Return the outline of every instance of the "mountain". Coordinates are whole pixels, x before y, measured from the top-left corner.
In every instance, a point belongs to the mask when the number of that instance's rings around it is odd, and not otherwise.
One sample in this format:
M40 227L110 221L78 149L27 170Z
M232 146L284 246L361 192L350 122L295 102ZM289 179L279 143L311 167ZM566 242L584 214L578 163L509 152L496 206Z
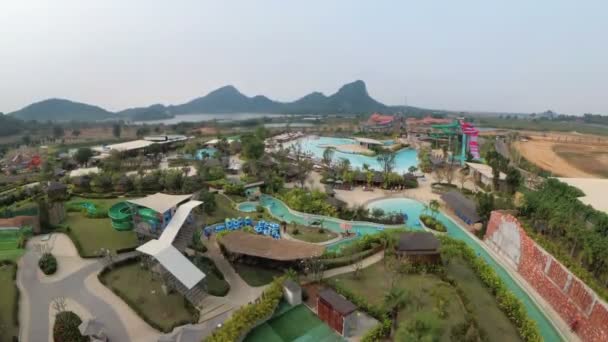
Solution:
M205 96L198 98L184 104L169 107L170 112L177 115L181 114L202 113L227 113L250 112L275 112L279 111L280 103L271 100L264 96L257 96L250 98L239 92L234 86L228 85L211 92Z
M72 120L93 121L102 120L115 117L115 114L100 107L78 102L74 102L63 99L48 99L46 100L31 104L15 112L9 113L9 115L22 120L55 121L68 121Z
M132 108L121 111L115 114L120 117L127 118L133 121L160 120L164 119L173 118L174 116L173 114L169 113L168 108L161 104L155 104L148 107Z
M198 113L227 113L250 112L296 114L359 113L367 113L375 111L386 111L391 109L370 97L363 81L358 80L343 86L334 94L328 97L317 91L292 102L277 102L263 96L248 97L240 92L233 86L226 86L213 91L205 96L198 98L184 104L168 107L169 111L175 115Z
M176 115L206 113L269 113L292 114L366 114L374 112L393 113L401 110L399 106L389 107L377 101L370 96L363 81L357 81L343 85L337 92L329 96L319 92L313 92L292 102L278 102L261 95L250 97L243 94L232 85L222 87L203 96L182 104L165 106L161 104L157 104L146 107L129 108L119 112L113 113L96 106L60 99L50 99L32 104L20 110L10 113L11 116L24 120L53 121L93 121L109 119L119 119L136 121L155 120L170 118Z

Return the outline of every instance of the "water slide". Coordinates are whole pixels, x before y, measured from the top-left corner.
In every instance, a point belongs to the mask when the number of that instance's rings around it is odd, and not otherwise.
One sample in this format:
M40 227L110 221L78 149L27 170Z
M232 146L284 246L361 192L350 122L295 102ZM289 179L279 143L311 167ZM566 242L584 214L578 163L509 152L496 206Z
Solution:
M130 206L125 202L120 202L115 204L109 209L108 214L112 222L112 227L117 230L121 231L126 230L130 230L133 228L132 217L132 211Z
M472 123L461 121L461 129L464 135L468 137L469 152L470 152L474 159L480 159L479 147L478 142L478 138L479 130L474 127Z

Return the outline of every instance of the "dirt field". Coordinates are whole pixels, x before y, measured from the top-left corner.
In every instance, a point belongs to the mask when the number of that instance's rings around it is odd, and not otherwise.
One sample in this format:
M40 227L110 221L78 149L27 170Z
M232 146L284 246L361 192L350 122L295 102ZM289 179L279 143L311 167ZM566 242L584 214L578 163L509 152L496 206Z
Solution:
M525 142L516 142L515 146L525 159L544 169L550 171L554 174L566 177L580 177L587 178L608 177L608 149L606 145L598 144L565 143L561 140L548 141L546 140L532 140Z

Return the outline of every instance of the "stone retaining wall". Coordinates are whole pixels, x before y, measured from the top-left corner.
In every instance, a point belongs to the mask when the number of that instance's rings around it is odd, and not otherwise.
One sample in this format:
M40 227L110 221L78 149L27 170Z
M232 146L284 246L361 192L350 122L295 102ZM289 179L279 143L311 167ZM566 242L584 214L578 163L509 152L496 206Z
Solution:
M608 341L608 305L603 301L588 287L550 254L537 244L533 239L528 236L518 220L512 215L498 211L494 211L491 216L484 239L488 246L510 260L516 267L518 272L552 307L564 320L569 325L576 325L576 331L583 341Z

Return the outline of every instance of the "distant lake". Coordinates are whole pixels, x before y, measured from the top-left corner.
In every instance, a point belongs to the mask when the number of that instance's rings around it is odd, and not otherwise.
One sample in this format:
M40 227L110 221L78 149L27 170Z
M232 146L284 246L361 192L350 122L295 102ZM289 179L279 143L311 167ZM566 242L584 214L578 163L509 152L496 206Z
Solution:
M311 123L294 122L290 123L284 122L280 123L268 123L264 124L264 127L269 128L276 128L287 127L288 125L291 127L311 127L315 125Z
M201 113L199 114L194 114L176 115L174 118L158 120L138 121L132 122L135 124L176 124L182 122L196 122L217 120L220 121L239 121L251 119L260 119L265 117L272 118L276 118L289 116L285 114L257 113Z

